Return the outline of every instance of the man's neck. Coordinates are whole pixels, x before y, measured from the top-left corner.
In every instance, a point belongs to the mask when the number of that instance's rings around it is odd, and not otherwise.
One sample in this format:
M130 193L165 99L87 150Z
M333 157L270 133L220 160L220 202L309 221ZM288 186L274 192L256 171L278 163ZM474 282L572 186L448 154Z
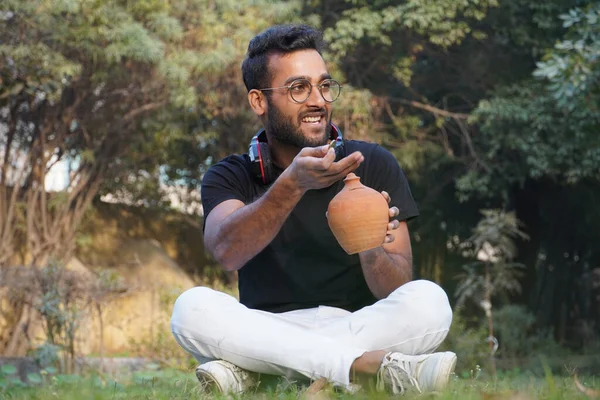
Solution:
M282 169L286 169L292 162L301 149L295 146L290 145L281 143L274 138L269 136L268 143L270 152L272 159L273 164Z

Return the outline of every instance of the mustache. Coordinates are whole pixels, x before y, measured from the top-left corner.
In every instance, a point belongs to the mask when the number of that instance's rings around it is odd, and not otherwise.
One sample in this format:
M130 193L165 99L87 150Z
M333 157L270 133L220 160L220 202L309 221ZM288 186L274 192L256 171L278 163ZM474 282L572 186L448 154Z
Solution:
M324 115L322 116L327 116L327 110L324 108L314 108L314 109L304 112L300 114L300 119L301 119L307 116L313 116L317 114Z

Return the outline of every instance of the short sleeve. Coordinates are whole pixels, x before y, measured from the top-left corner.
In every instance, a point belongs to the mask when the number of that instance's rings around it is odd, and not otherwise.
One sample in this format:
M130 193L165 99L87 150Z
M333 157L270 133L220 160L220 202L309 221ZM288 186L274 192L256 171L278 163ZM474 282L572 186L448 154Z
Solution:
M248 190L250 177L244 164L244 159L240 156L230 156L211 166L204 176L201 185L201 199L203 208L204 220L206 222L206 216L219 204L225 201L235 199L247 203L248 201Z

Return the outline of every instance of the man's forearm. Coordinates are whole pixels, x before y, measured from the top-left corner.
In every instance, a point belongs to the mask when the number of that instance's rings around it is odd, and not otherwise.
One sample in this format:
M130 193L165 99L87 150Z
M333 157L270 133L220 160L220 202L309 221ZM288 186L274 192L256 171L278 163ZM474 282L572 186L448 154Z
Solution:
M296 187L284 172L263 196L254 202L238 209L225 218L216 231L208 246L215 258L226 271L233 271L240 269L244 264L261 251L272 241L293 209L305 193Z
M407 257L400 254L387 253L382 246L359 254L361 264L367 285L377 299L381 299L386 297L400 286L412 279L412 261L411 257Z

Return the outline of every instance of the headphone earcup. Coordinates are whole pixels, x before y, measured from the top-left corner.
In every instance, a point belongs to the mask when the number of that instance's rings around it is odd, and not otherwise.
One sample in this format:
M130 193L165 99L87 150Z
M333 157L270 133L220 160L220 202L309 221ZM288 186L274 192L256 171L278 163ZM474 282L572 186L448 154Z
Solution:
M272 161L269 148L268 143L264 142L259 142L258 145L260 149L260 155L262 160L263 170L263 183L267 185L273 182L274 178L274 173Z
M259 184L266 185L272 183L274 176L272 161L269 148L266 139L264 128L256 134L252 139L250 143L248 154L251 162L250 167L252 175Z

